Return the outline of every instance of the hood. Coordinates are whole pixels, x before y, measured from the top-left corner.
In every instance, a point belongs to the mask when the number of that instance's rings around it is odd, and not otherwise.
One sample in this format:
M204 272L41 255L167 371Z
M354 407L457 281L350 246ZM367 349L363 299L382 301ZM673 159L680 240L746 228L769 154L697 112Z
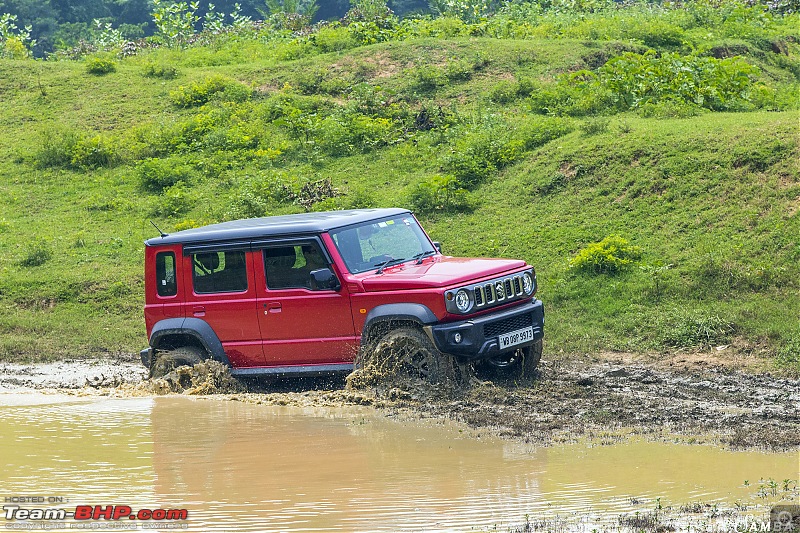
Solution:
M386 268L382 274L376 274L372 271L361 279L365 291L380 291L414 289L435 288L468 284L486 278L497 276L527 266L523 260L497 259L461 258L445 256L436 256L430 259L425 259L422 264L418 265L413 261Z

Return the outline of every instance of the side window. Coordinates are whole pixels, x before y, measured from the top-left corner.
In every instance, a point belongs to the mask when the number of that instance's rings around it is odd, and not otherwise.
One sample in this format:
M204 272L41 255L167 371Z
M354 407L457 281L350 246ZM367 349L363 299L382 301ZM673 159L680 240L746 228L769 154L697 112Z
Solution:
M161 252L156 255L156 277L157 295L164 297L173 296L177 294L176 269L175 256L174 252Z
M310 272L330 266L316 243L306 243L308 244L270 248L264 249L265 272L268 289L304 288L311 289Z
M199 293L242 292L246 291L248 286L247 281L246 256L245 251L234 251L205 252L192 254L194 292Z

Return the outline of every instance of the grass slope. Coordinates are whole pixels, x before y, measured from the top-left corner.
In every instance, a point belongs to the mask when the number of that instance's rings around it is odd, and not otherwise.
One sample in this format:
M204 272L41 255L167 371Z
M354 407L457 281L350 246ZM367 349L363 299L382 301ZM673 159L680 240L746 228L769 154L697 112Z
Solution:
M800 361L800 183L797 110L706 113L685 118L643 118L641 114L600 112L586 118L537 116L523 85L551 85L565 73L597 68L609 58L644 47L626 43L577 40L455 38L406 40L288 59L287 47L253 42L227 49L154 50L122 61L106 76L89 75L81 61L47 62L0 60L0 247L6 254L0 269L0 359L31 360L137 350L146 343L142 313L142 241L156 234L149 219L168 231L236 217L299 212L310 183L326 179L339 193L312 203L311 209L417 205L428 232L454 255L522 257L536 266L548 315L549 351L653 351L696 350L731 344L744 353L763 353L790 367ZM639 263L617 274L590 275L570 267L570 259L585 246L616 233L642 249ZM796 58L791 51L780 63L758 55L749 58L775 86L792 88ZM193 85L207 89L209 76L217 76L221 87L204 106L179 107L174 102ZM419 192L452 174L460 179L442 210ZM178 77L146 77L152 65L173 66ZM418 128L423 108L432 121Z

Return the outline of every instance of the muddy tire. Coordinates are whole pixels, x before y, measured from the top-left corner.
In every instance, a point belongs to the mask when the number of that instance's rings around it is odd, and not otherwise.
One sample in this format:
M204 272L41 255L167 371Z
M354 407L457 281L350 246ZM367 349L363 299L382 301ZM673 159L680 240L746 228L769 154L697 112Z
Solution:
M176 368L186 365L191 366L200 362L208 357L204 349L192 346L184 346L169 351L157 352L155 359L151 365L150 374L150 378L159 378L164 376Z
M531 382L536 376L536 370L542 355L542 340L538 340L533 345L521 348L508 354L503 354L495 358L483 361L476 365L476 372L478 376L485 379L508 380L523 382Z
M446 382L457 383L462 380L458 374L458 366L453 357L438 350L424 332L412 327L404 327L390 331L379 340L372 349L374 360L389 369L396 377L415 379L434 384Z

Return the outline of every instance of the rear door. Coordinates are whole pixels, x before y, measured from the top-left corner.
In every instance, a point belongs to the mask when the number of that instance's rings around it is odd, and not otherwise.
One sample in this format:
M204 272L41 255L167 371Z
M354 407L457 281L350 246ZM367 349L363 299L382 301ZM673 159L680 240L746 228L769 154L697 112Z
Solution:
M231 247L188 249L183 258L184 285L186 290L185 317L205 320L218 336L233 367L263 366L264 362L259 325L253 257L246 244L240 247Z
M341 279L318 238L311 237L303 239L294 239L258 245L262 248L255 252L260 328L262 334L265 360L268 366L311 365L349 363L354 360L357 344L350 307L349 295L344 287L337 290L312 290L309 273L320 268L330 268Z

